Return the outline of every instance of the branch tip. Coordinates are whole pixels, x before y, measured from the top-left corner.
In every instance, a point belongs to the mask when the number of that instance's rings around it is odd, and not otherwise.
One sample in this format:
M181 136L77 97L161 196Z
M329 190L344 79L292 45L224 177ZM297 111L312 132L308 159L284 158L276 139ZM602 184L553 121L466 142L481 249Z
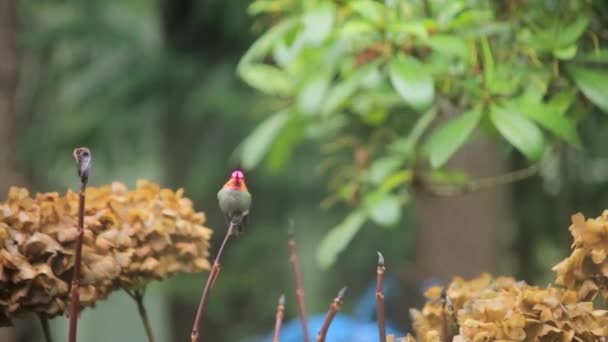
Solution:
M344 287L339 291L337 296L336 298L341 301L342 301L348 289L346 286Z
M284 294L280 294L282 295L280 296L278 301L278 305L284 306L285 304L285 296Z
M384 263L384 258L381 252L379 251L377 251L378 257L378 266L383 267L384 267L385 261Z
M287 232L288 236L290 239L294 239L295 237L295 223L293 219L291 218L288 219L287 228Z
M73 155L77 165L77 173L80 178L82 183L86 183L88 179L90 169L92 162L92 155L90 151L87 147L79 147L73 150Z

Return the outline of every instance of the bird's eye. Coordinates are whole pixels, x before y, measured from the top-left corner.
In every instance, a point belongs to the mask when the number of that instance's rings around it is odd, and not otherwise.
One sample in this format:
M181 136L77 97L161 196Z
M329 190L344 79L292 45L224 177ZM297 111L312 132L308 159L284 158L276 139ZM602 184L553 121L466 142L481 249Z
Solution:
M82 154L83 157L89 157L89 152L87 151L83 151Z

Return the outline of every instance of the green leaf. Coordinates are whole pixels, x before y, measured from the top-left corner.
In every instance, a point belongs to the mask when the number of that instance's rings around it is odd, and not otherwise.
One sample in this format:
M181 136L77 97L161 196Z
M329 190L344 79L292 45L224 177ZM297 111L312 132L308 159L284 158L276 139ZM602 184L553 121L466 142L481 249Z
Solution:
M363 78L376 68L377 62L368 64L366 67L358 69L358 70L339 83L329 89L329 90L322 106L321 111L322 115L327 115L333 113L341 107L356 91L361 83Z
M333 113L343 105L352 95L356 90L359 84L360 80L354 77L349 77L349 78L339 83L330 89L323 104L321 111L322 115L327 115Z
M271 171L279 171L284 164L290 157L295 147L301 140L307 127L307 121L300 115L291 114L289 117L288 121L284 124L279 133L274 140L267 159L267 164Z
M495 65L494 60L490 46L487 37L483 37L481 40L481 44L483 60L484 75L486 84L492 83L494 77L494 73Z
M406 169L394 173L387 177L383 182L378 188L378 192L388 192L392 191L403 184L411 182L413 178L413 173L411 169Z
M273 1L253 1L255 2L251 3L247 9L247 13L251 16L253 16L266 12L270 12L276 7L276 3Z
M289 112L281 111L269 117L259 124L247 138L241 143L241 160L242 164L245 169L251 169L257 166L269 150L275 139L289 118Z
M334 22L335 12L335 8L330 2L326 2L322 5L314 8L303 15L302 20L304 27L304 31L302 32L302 36L305 42L314 44L318 44L324 41L330 35Z
M576 66L568 68L578 87L588 99L604 111L608 113L608 72L604 70L594 70L587 68Z
M357 0L350 3L352 9L364 18L376 24L380 24L383 20L385 7L382 4L376 1L368 0Z
M566 90L558 93L551 97L547 103L549 107L559 115L563 115L570 107L576 98L576 94L577 90L574 88L570 88Z
M340 253L345 249L364 223L366 219L366 216L364 212L360 210L356 210L346 217L344 221L330 230L328 234L322 240L317 251L317 262L322 269L327 269L334 264L337 256Z
M424 22L420 21L416 22L397 22L392 24L387 27L388 32L395 33L400 33L405 34L424 39L428 37L428 32Z
M437 112L436 108L432 107L420 116L414 125L407 137L404 137L396 139L391 144L389 148L394 152L403 154L407 156L411 156L414 152L414 148L418 141L426 131L427 129L437 116Z
M553 55L557 58L563 60L568 60L573 59L577 52L577 46L575 45L569 45L571 46L563 47L559 48L553 51Z
M554 38L557 40L556 45L563 47L571 45L575 45L576 41L580 38L585 31L589 24L589 19L585 16L579 16L576 21L569 25L564 26L563 21L561 20L556 20L554 25L556 25L556 30Z
M417 110L423 110L428 107L433 102L434 94L433 79L426 69L424 65L414 58L409 56L398 56L391 61L389 71L390 78L393 86L397 92L404 100L408 105Z
M563 116L546 104L540 103L536 104L528 103L520 103L519 107L523 113L525 115L533 120L546 129L573 145L579 147L581 146L581 141L574 122Z
M369 169L368 173L368 177L369 181L373 184L378 184L381 182L392 173L401 167L404 162L403 156L396 155L398 156L390 156L377 159L372 163Z
M398 223L401 216L401 204L399 198L395 195L384 193L379 194L372 194L371 197L377 197L369 201L368 206L369 216L372 221L381 226L393 226Z
M237 69L240 73L241 68L255 60L260 60L269 53L274 44L283 36L283 34L299 23L293 18L289 18L275 25L254 42L249 49L248 49L239 62Z
M330 82L330 76L328 71L320 70L309 77L300 91L298 95L297 102L298 108L304 113L310 115L316 114L317 111L322 104Z
M376 31L373 25L363 19L352 19L341 25L338 31L338 35L343 38L348 38L353 36L368 34Z
M589 63L608 64L608 49L604 48L599 48L601 49L594 50L585 54L580 55L580 53L576 60L582 62L586 63Z
M466 141L477 126L482 116L482 112L478 107L444 123L440 128L436 129L426 143L424 149L428 154L432 168L438 168L444 165L451 157Z
M541 130L532 122L515 111L493 105L490 117L493 124L503 137L528 158L533 161L537 161L542 157L544 150L544 139Z
M427 42L433 50L441 54L459 57L465 60L468 60L470 56L468 47L467 46L465 40L461 37L455 35L439 34L428 38Z
M288 75L282 70L273 66L262 64L245 64L239 70L240 76L250 86L268 95L289 95L293 90L293 86L292 81Z

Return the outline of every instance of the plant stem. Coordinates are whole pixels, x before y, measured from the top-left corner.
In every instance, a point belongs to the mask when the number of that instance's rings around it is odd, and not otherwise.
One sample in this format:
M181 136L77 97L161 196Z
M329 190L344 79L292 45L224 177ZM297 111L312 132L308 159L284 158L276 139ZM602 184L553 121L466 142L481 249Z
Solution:
M379 251L378 253L377 280L376 289L376 307L377 321L379 332L379 342L386 342L385 310L384 309L384 299L383 284L385 268L383 255Z
M293 221L291 221L288 230L288 244L290 251L290 255L289 259L294 273L296 292L298 307L298 311L303 332L304 342L309 342L310 338L307 319L307 310L305 300L305 295L303 285L302 273L299 265L295 237L294 226Z
M482 190L487 188L510 184L519 181L524 180L536 174L539 169L538 165L532 165L528 167L492 177L477 179L472 180L462 184L445 184L425 183L423 180L421 190L435 196L444 197L460 196L465 194Z
M85 191L88 179L89 171L92 161L92 157L89 149L82 147L74 150L74 156L77 162L78 172L81 182L79 194L78 221L78 234L76 242L76 246L74 267L71 285L71 302L69 322L69 342L77 342L77 330L79 307L79 299L80 276L82 253L82 247L84 232Z
M452 303L448 296L445 288L442 288L440 299L441 299L442 309L441 313L442 327L442 341L449 342L447 341L452 341L453 337L450 331L449 320L453 320L456 321L454 315L454 308Z
M284 317L285 303L285 296L281 295L278 301L277 309L276 314L275 326L274 331L273 342L280 342L279 339L282 323Z
M199 330L200 323L205 310L210 290L213 286L219 274L221 268L220 264L224 249L226 244L232 233L234 227L233 223L230 223L229 227L212 266L210 273L203 290L193 325L191 335L191 342L198 342L200 333Z
M141 319L149 342L153 342L155 341L152 328L149 319L143 300L144 294L144 290L137 289L132 292L126 289L125 291L136 303L138 310L139 315Z
M331 304L328 311L322 326L317 336L317 342L324 342L326 337L327 332L335 316L339 310L343 302L343 298L347 290L346 286L340 290L338 294Z
M53 341L48 318L46 314L42 313L38 313L37 315L39 319L43 333L45 340L45 342L51 342Z

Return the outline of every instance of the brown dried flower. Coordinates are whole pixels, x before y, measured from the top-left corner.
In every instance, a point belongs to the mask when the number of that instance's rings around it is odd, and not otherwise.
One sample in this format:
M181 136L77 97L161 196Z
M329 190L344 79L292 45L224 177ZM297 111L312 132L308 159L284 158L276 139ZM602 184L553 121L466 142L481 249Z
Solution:
M448 287L446 293L457 313L454 324L458 329L453 341L569 341L574 339L578 341L597 341L600 337L608 335L608 316L606 311L594 310L592 302L580 302L575 291L551 287L543 288L528 285L507 277L492 278L488 273L469 281L457 277ZM440 341L444 317L453 320L449 315L442 315L443 306L440 301L441 288L435 287L428 290L426 295L429 300L421 311L411 310L418 341Z
M565 286L570 289L576 290L579 298L586 300L590 300L599 292L604 298L608 300L608 261L607 257L608 249L608 209L601 216L595 219L587 219L580 213L576 214L572 216L572 224L569 229L574 239L571 255L552 268L557 272L557 283Z
M207 259L211 230L204 226L205 216L203 212L195 212L191 201L183 196L183 190L173 191L141 179L133 191L128 191L124 184L115 182L110 185L87 189L80 300L82 306L92 306L98 300L106 298L111 291L122 288L127 289L138 288L153 280L164 279L177 272L199 272L211 268ZM78 207L78 194L70 191L63 197L55 193L41 193L31 197L26 189L13 187L9 192L7 201L0 204L0 325L7 324L19 315L28 312L40 312L52 317L64 313L69 299L69 284L73 268L75 241L77 236L76 219Z

